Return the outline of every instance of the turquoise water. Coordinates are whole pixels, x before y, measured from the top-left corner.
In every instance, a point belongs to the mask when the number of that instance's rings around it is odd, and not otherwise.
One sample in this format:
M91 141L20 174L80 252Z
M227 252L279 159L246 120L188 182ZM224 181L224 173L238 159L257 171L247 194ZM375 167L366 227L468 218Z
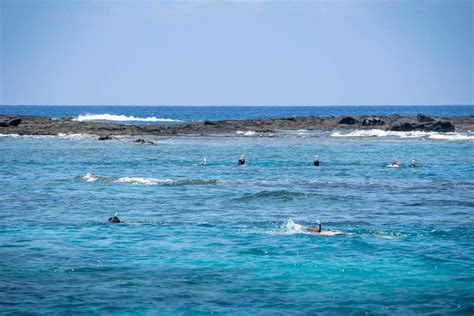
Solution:
M152 138L157 144L148 146L134 144L126 137L105 143L86 136L57 137L0 136L0 314L83 313L144 314L153 313L308 314L391 314L400 313L474 314L474 144L473 140L433 139L426 135L405 138L398 135L375 137L338 137L332 132L301 132L279 133L275 137L239 136ZM306 234L304 228L312 225L319 218L325 230L339 230L346 234L332 237ZM118 225L106 224L107 218L115 213L130 224ZM248 164L238 168L236 161L244 151ZM321 156L321 167L310 166L315 153ZM398 157L400 169L386 168L386 164ZM410 159L417 159L418 169L408 169ZM203 167L196 164L205 155L209 163Z

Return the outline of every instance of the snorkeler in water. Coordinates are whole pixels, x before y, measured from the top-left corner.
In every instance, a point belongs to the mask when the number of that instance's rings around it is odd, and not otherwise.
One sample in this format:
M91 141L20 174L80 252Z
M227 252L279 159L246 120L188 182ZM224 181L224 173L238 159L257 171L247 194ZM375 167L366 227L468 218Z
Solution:
M408 167L412 168L416 168L416 162L414 158L411 162L410 166Z
M199 163L198 165L207 165L207 157L205 156Z
M241 155L238 161L238 165L244 165L245 163L245 154L241 154Z
M320 222L319 219L317 219L314 227L310 227L306 230L310 233L319 235L328 236L344 235L346 233L339 231L322 231L322 227Z
M318 218L316 221L316 223L315 227L311 227L307 229L308 232L315 233L321 233L322 227L320 222Z
M314 162L313 160L313 165L315 166L319 166L320 164L319 155L316 155L315 158Z
M113 217L109 217L108 222L109 223L111 224L124 223L122 220L121 221L117 215L118 214L117 211Z
M317 166L315 167L319 166L319 155L317 155L314 157L313 166Z
M387 167L392 168L398 168L399 166L399 161L397 160L392 161L388 166L387 164Z

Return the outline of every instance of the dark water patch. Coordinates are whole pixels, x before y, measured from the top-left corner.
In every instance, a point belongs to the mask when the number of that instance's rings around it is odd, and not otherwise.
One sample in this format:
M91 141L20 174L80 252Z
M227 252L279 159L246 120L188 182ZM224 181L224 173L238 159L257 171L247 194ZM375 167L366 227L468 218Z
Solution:
M470 201L458 200L449 200L445 199L433 200L425 200L427 199L415 202L405 202L404 205L409 206L460 206L465 207L474 208L474 202Z
M257 193L246 193L239 197L232 200L237 201L247 201L267 199L274 199L284 201L289 201L297 199L308 198L312 196L311 194L299 191L279 190L269 191L265 190Z

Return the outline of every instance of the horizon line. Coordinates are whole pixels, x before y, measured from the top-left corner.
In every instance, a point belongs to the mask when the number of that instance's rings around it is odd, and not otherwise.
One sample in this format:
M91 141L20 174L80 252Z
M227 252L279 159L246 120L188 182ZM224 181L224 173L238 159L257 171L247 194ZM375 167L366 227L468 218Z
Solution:
M339 104L333 105L329 104L321 105L306 105L308 104L299 105L295 104L291 105L275 104L277 105L259 105L245 104L241 105L237 104L226 105L212 104L203 104L199 105L193 104L188 105L184 104L0 104L0 106L69 106L73 107L76 106L99 107L161 107L346 107L351 106L358 107L356 106L375 107L398 107L421 106L425 107L432 106L474 106L474 102L473 104L376 104L378 105L370 104Z

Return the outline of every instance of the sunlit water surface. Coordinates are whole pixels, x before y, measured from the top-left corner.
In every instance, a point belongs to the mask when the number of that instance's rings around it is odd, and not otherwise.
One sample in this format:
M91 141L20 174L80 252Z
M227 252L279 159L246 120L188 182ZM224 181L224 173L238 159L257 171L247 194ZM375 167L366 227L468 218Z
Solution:
M424 137L404 138L391 135L380 137L340 137L332 132L313 132L299 131L270 137L246 136L151 138L156 145L137 145L126 137L107 142L84 136L48 137L0 136L0 313L152 313L216 312L221 313L256 314L435 313L474 313L474 142L470 140L447 140ZM320 219L324 229L343 231L345 235L330 237L311 235L304 230ZM112 225L105 222L115 213L130 224ZM241 153L246 153L247 165L238 168L236 161ZM394 159L400 159L400 169L385 168ZM314 168L311 164L315 154L320 154L321 166ZM411 159L417 159L418 168L407 168ZM207 166L196 165L205 155L208 159Z

